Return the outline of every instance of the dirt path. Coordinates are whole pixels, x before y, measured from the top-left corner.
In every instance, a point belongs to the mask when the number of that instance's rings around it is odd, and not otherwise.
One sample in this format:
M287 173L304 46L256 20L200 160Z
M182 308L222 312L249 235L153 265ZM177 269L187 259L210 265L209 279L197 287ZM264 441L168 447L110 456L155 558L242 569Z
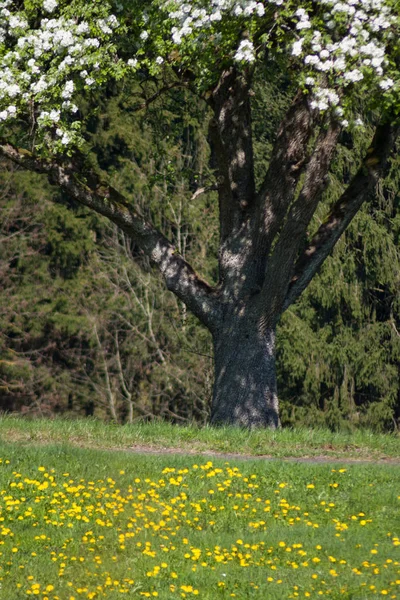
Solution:
M319 464L374 465L400 466L400 457L379 456L368 456L367 451L361 448L360 457L342 455L333 446L329 450L321 448L322 455L296 456L275 456L266 454L258 455L253 455L245 452L241 453L225 452L213 450L194 448L176 448L167 446L147 444L134 444L125 446L101 445L97 443L90 443L79 437L72 436L67 439L33 439L26 435L16 435L14 431L12 436L5 436L0 434L0 440L9 443L14 443L44 446L62 444L66 444L76 448L118 452L129 452L141 455L170 456L180 456L197 457L206 459L239 460L248 460L277 462L277 461L314 464ZM318 452L318 448L314 448L314 452Z
M400 459L385 457L378 459L351 458L334 456L330 457L324 456L298 457L276 457L268 455L256 455L233 453L225 453L213 451L187 451L174 448L162 447L164 448L154 448L150 446L140 445L136 445L129 448L115 448L115 450L126 451L143 455L174 456L172 455L196 457L197 456L204 458L214 458L230 460L261 460L273 462L278 462L276 461L315 464L337 464L337 463L349 465L375 465L400 466Z

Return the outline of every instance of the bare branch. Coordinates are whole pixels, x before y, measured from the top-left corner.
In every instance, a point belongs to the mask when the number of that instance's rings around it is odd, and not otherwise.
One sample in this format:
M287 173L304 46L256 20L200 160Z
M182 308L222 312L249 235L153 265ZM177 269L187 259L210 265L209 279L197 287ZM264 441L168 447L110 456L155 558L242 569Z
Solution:
M176 294L201 321L211 330L218 325L219 304L215 291L195 273L193 269L177 251L173 244L138 212L132 206L118 191L102 181L93 173L82 175L74 165L60 164L52 160L40 159L28 151L19 149L7 143L0 143L0 153L26 169L47 175L51 183L59 186L71 197L83 205L108 218L131 237L162 273L168 289ZM86 182L90 179L90 185Z
M104 349L101 343L97 328L96 323L93 323L93 330L99 351L101 355L102 359L106 388L106 394L111 415L116 424L119 421L116 409L115 400L115 393L112 388L111 381L106 358Z
M400 333L396 326L395 321L394 323L394 319L390 321L390 323L394 331L398 338L399 337L400 339Z
M284 310L293 303L310 282L324 261L333 249L336 243L364 202L375 193L376 186L380 178L384 177L388 168L388 159L399 135L400 127L387 124L380 124L377 128L371 145L363 161L362 165L346 190L336 203L327 219L320 227L303 255L299 258L295 267L295 272L284 305Z
M188 87L188 81L176 81L166 84L159 89L150 96L146 98L143 102L133 108L135 112L146 109L155 101L159 98L165 93L173 89L181 87Z
M114 338L116 353L115 355L119 378L122 391L125 398L128 409L128 413L127 422L132 424L133 418L133 405L132 394L127 387L122 366L119 343L118 334L116 330Z
M191 198L191 201L195 200L196 198L205 193L207 193L211 191L215 191L217 190L217 186L216 185L212 185L208 187L202 187L197 189L193 194Z
M161 363L165 363L166 360L162 351L158 343L152 327L153 316L153 312L150 308L148 297L148 291L147 287L144 295L146 299L146 305L142 302L135 289L131 281L126 268L123 267L124 280L128 287L136 302L142 311L147 320L147 326L150 338L145 338L146 340L154 345L156 352L160 359Z
M115 348L115 354L116 362L118 370L118 375L120 382L121 388L126 398L129 402L132 400L132 395L128 388L126 384L122 366L119 344L118 331L116 331L114 336Z
M0 239L0 243L8 242L9 240L18 236L21 236L22 234L30 229L30 227L28 224L27 226L7 236L2 236Z

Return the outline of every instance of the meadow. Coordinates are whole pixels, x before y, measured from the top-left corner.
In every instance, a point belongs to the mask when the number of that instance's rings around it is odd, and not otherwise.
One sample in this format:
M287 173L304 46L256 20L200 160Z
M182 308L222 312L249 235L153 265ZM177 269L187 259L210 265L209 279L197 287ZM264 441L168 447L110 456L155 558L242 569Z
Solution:
M400 467L395 465L306 464L275 461L210 458L202 456L141 455L131 452L72 447L69 443L46 444L3 441L0 446L0 600L16 600L36 597L42 600L62 600L138 598L158 598L165 600L196 597L209 600L219 599L352 598L400 597Z
M287 428L279 430L248 430L230 427L222 427L216 428L191 424L179 426L160 420L145 422L140 421L122 426L90 418L74 418L30 419L15 415L0 414L0 439L25 444L66 444L80 447L108 449L131 449L153 451L168 451L190 453L228 453L252 456L268 456L274 458L308 458L322 457L333 459L339 458L361 460L400 459L400 435L375 433L365 429L333 432L327 429Z

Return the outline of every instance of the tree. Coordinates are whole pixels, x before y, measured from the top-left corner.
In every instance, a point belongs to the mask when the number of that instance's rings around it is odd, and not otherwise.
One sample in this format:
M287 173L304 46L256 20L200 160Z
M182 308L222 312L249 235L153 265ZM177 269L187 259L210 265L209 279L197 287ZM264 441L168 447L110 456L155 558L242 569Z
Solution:
M399 133L398 34L400 22L395 0L355 0L339 3L329 0L296 2L243 0L123 2L85 3L81 1L27 0L23 3L5 0L0 3L2 19L0 39L1 153L24 168L44 174L74 200L107 217L130 236L162 273L167 286L212 333L214 343L215 375L211 422L232 423L250 427L279 425L275 361L275 330L280 317L306 288L364 202L374 195L377 183L386 172ZM145 92L139 110L178 86L206 102L210 112L209 136L217 190L220 230L218 284L213 286L202 279L168 239L120 193L101 178L90 162L90 119L96 110L96 90L134 78ZM266 174L256 187L252 115L253 83L260 71L267 82L279 71L284 72L291 101L277 131ZM307 235L327 184L334 152L343 130L362 126L357 112L362 94L369 94L363 109L377 125L365 157L312 236Z

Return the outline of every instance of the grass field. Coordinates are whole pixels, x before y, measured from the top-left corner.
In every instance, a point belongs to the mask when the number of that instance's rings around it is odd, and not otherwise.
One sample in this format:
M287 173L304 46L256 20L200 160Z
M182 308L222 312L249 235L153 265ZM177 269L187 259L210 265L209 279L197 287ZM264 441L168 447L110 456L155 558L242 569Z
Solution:
M387 465L301 464L258 460L216 459L194 456L148 456L122 451L117 452L73 447L69 444L40 444L0 442L0 600L15 600L37 597L43 600L62 600L138 598L158 598L162 600L196 597L209 600L234 598L262 600L292 598L400 598L400 467Z
M117 449L144 448L148 450L178 450L187 453L213 452L220 453L230 453L253 456L263 455L278 458L294 457L299 458L309 457L344 458L359 460L400 459L400 435L376 434L369 431L359 430L352 433L336 432L319 429L285 429L277 431L261 430L251 431L235 428L218 428L191 426L175 426L165 422L139 423L121 426L106 423L93 419L44 419L30 420L25 418L2 415L0 419L0 440L30 444L66 443L87 448Z

